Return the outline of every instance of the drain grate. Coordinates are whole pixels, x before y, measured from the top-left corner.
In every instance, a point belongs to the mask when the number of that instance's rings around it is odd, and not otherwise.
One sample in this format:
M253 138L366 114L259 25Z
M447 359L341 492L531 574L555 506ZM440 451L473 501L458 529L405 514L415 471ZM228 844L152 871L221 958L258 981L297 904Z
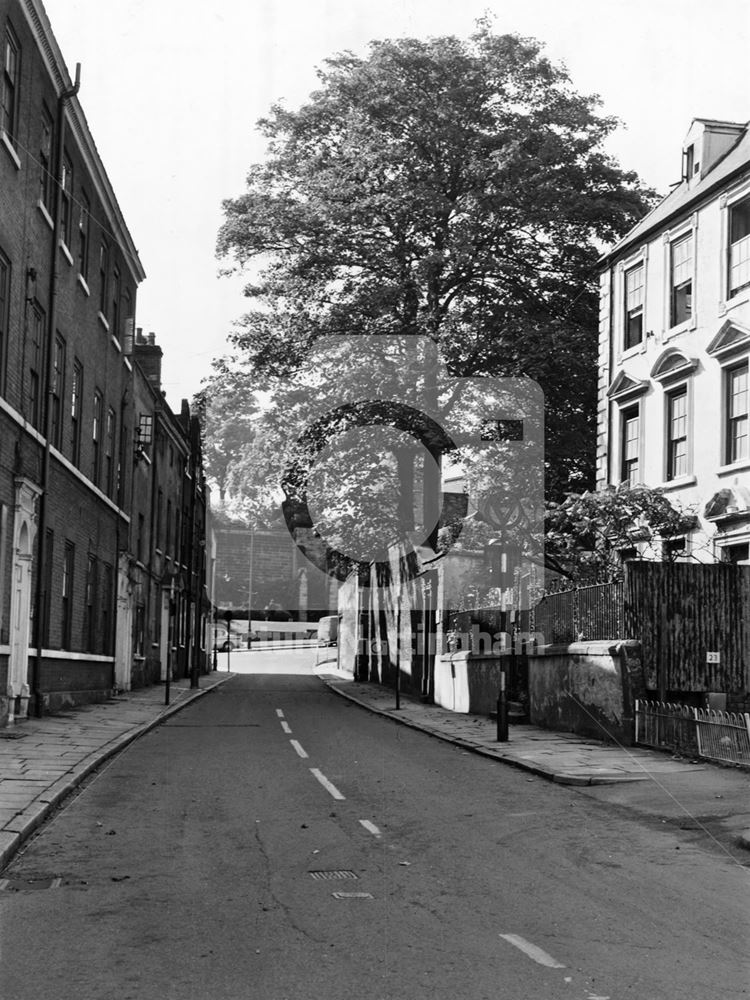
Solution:
M0 731L0 739L12 740L25 738L28 735L25 733L9 730Z
M365 892L334 892L332 894L333 898L340 899L356 898L359 899L372 899L374 898L372 894Z
M59 888L62 882L62 877L56 877L28 879L27 878L8 878L0 879L0 891L8 891L15 892L31 890L42 890Z
M308 872L313 879L320 880L351 879L358 879L359 877L354 871L348 870L314 870Z

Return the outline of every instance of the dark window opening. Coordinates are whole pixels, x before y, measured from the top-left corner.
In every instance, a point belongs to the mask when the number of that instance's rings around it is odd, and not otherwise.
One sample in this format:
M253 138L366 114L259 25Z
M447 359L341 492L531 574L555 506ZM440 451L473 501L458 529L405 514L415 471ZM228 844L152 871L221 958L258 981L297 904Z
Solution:
M63 241L67 247L71 247L72 198L73 182L73 172L72 163L66 154L63 159L61 182L61 236Z
M729 211L729 226L730 236L729 259L729 296L733 295L750 284L750 197L731 207Z
M80 211L78 223L78 263L79 271L84 280L88 280L88 256L90 221L90 204L85 193L81 191L81 198Z
M65 376L65 340L58 334L56 338L54 348L51 393L51 409L50 442L56 448L61 448L63 403Z
M61 586L61 649L71 649L73 594L75 547L72 542L66 541L65 548Z
M2 87L0 110L0 126L14 143L16 138L18 99L18 86L20 63L20 47L13 33L8 27L6 31L3 58Z
M637 405L622 411L621 416L621 480L631 486L636 485L639 479L640 423L639 408Z
M723 546L721 551L722 561L733 564L744 562L750 560L750 543L745 542L732 545Z
M51 215L53 204L53 187L52 164L53 136L53 118L46 108L42 108L39 162L40 178L40 200Z

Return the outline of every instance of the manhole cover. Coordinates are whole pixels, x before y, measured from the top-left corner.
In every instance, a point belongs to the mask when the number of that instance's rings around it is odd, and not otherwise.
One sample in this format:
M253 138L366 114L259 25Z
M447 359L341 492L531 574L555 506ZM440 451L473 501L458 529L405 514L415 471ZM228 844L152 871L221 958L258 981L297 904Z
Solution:
M0 879L0 891L9 891L13 892L44 889L54 889L59 888L62 882L62 877L39 878L25 879L20 877L14 878L8 878Z
M347 879L356 879L359 877L354 871L348 870L316 870L308 872L313 879L322 880Z
M3 730L4 731L0 731L0 739L4 739L11 740L25 738L27 734L19 732Z

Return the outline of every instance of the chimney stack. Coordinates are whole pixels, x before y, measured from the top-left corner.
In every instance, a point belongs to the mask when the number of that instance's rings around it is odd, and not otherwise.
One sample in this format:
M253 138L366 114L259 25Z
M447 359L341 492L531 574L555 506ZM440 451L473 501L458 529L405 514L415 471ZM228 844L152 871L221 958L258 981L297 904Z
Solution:
M147 380L157 392L161 390L161 381L162 349L156 344L154 332L150 332L147 337L143 336L142 328L137 328L133 356Z

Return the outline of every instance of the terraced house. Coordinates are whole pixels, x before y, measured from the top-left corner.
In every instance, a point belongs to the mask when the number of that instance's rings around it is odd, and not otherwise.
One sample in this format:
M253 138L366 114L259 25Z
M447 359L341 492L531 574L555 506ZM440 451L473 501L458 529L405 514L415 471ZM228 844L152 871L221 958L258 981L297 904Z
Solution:
M136 291L145 273L79 103L77 72L72 80L39 0L0 0L2 71L0 78L0 723L60 705L105 697L118 685L128 686L133 675L135 647L145 656L160 648L161 597L144 603L144 612L128 607L138 598L128 576L137 539L132 514L134 485L151 491L150 480L133 482L134 465L146 463L133 431L141 417L135 402L136 378L143 379L133 358ZM195 429L171 422L183 437L180 469L192 473L189 486L204 497L199 444L190 442ZM163 503L195 513L195 504L185 500L185 475L174 475ZM169 585L191 590L195 607L202 584L171 571ZM131 633L115 674L115 638L124 643L123 619ZM191 543L198 544L203 529L190 530ZM149 412L161 411L159 390ZM153 621L142 620L147 604ZM189 553L185 566L198 565Z
M750 355L750 131L747 124L694 119L682 146L682 177L663 201L605 256L601 280L600 345L600 382L598 416L598 486L628 482L662 487L670 497L697 514L695 526L683 536L661 540L671 558L742 563L750 559L750 395L748 391L748 367Z

